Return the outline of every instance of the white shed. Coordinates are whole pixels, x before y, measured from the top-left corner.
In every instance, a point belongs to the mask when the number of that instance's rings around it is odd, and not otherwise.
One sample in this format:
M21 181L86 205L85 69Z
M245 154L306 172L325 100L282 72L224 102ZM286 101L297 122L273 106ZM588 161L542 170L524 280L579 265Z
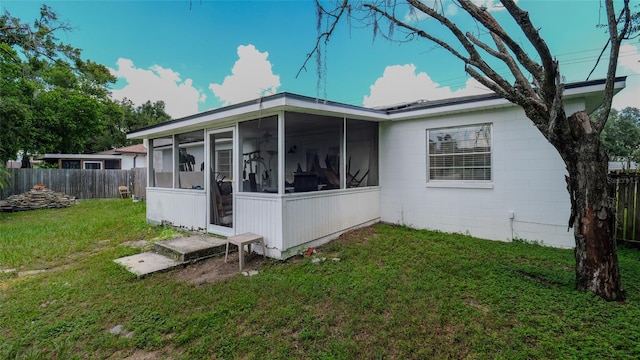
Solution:
M156 223L165 222L177 226L229 236L249 232L264 236L269 257L285 258L311 246L323 244L350 229L381 221L450 232L461 232L488 239L508 241L517 238L539 241L552 246L571 247L574 239L567 228L570 205L564 178L566 169L559 155L525 116L520 108L495 95L485 95L436 101L423 101L382 109L369 109L286 93L281 93L243 103L213 110L131 132L128 137L148 140L147 220ZM597 80L566 85L564 100L568 111L583 109L593 111L600 105L605 81ZM615 89L622 90L625 78L618 78Z

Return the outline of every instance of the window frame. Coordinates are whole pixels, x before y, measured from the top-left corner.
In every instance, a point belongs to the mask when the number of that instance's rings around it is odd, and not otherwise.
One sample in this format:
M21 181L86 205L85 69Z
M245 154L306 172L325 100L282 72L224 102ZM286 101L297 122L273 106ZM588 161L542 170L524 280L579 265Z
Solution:
M464 188L493 188L494 175L493 166L493 142L494 134L493 123L489 122L464 124L453 126L448 126L426 129L425 139L426 141L426 181L427 187ZM448 131L452 133L455 131L464 131L465 128L476 128L480 129L485 126L488 126L489 132L488 147L489 151L479 151L463 152L447 154L437 154L444 158L450 156L457 156L480 155L488 153L489 162L488 166L474 167L457 166L453 165L449 167L441 167L444 169L457 169L463 172L468 169L479 168L484 169L489 171L489 179L479 179L475 178L469 179L433 179L431 173L431 164L433 155L430 151L430 136L432 132L439 132ZM485 142L486 137L482 137Z
M102 170L103 168L103 162L99 160L86 160L82 162L82 169L85 170ZM87 165L98 165L98 168L87 168Z
M78 159L62 159L61 158L59 167L62 169L83 169L82 161ZM74 166L70 166L72 163ZM77 166L76 168L75 166L76 164Z
M216 158L215 161L216 167L215 172L222 176L223 176L227 179L233 179L233 152L231 148L228 149L224 149L216 150L215 153ZM223 164L221 160L221 153L226 153L228 157L227 161ZM227 169L224 173L221 169L222 167L226 167Z

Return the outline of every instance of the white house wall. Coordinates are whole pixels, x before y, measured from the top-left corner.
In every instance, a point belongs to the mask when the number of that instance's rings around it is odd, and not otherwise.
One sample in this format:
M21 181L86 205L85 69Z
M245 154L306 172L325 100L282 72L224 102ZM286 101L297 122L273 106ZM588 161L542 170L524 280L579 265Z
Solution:
M206 219L207 197L204 191L173 189L163 188L147 188L146 192L147 198L147 220L153 223L160 223L167 222L175 226L197 231L206 229Z
M420 228L435 229L447 232L467 233L482 238L507 241L516 238L540 242L557 247L573 247L573 232L567 232L570 204L564 177L567 172L564 164L557 152L538 131L519 108L510 107L490 111L463 113L453 116L383 123L380 128L380 154L381 220ZM492 183L489 188L457 187L436 187L434 182L427 183L427 129L491 122L493 129L492 138ZM579 108L581 103L567 104L567 112ZM510 221L510 213L515 217Z
M122 159L121 168L124 170L128 170L134 168L142 168L146 167L146 155L142 154L136 154L138 155L130 154L122 154Z

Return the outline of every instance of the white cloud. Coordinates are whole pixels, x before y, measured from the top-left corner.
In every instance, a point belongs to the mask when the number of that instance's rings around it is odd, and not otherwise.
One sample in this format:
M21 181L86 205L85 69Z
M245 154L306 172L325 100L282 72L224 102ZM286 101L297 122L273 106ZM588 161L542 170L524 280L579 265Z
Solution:
M266 94L275 93L280 85L280 76L272 73L272 64L267 60L269 53L258 51L254 45L249 44L245 46L241 45L237 47L238 58L231 71L231 75L226 76L222 84L210 84L209 89L226 105L234 104L253 99Z
M441 13L444 8L444 15L448 17L454 16L459 13L461 8L457 4L450 0L422 0L421 2L430 7L435 9ZM473 3L477 6L484 7L489 11L499 11L505 9L499 0L474 0ZM412 9L406 14L403 21L408 22L418 22L429 18L429 16L416 9ZM519 2L515 0L516 4Z
M505 10L505 7L501 4L500 0L473 0L474 4L480 7L485 7L487 10L492 11L496 11ZM514 1L517 5L518 1L518 0Z
M376 80L374 84L370 86L370 96L364 96L363 103L364 107L373 107L389 105L420 100L434 100L448 98L482 94L490 92L489 90L472 78L467 80L464 87L454 91L448 86L443 86L433 81L427 73L423 72L416 73L416 68L414 64L407 64L405 65L394 65L386 67L382 76Z
M612 105L615 108L620 110L626 107L633 107L640 108L640 50L632 45L626 44L621 46L620 53L618 60L619 68L619 73L628 75L625 89L624 89L614 97Z
M198 103L205 101L207 96L194 87L191 79L181 80L179 73L172 70L155 65L148 69L136 68L132 60L119 58L117 62L117 69L110 69L111 73L119 79L123 79L128 83L125 87L112 91L112 98L117 99L128 98L137 105L150 101L154 102L160 100L165 101L165 111L174 118L190 115L198 112Z

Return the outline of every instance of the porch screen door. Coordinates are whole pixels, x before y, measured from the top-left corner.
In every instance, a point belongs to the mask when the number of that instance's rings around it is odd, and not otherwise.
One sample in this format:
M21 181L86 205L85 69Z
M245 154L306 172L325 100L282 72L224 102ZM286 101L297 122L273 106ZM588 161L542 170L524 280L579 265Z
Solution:
M208 136L209 140L209 159L208 163L209 167L209 223L215 232L217 227L222 233L226 233L233 228L233 191L233 130L211 131Z

